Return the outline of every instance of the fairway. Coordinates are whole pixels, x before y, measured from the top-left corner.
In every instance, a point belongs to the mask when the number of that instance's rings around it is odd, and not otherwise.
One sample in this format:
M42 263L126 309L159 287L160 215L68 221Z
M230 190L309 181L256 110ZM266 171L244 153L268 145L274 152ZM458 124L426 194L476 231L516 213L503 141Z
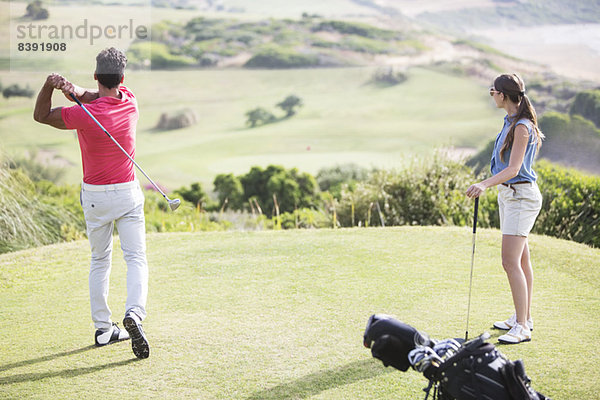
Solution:
M228 70L131 72L126 74L126 84L137 94L140 110L138 129L136 159L153 179L172 190L194 182L202 182L207 190L212 190L213 177L220 173L245 174L252 166L277 164L315 174L323 167L352 162L366 167L393 168L405 166L412 157L432 154L434 149L452 146L476 148L483 145L495 135L501 124L502 113L494 108L484 87L466 78L451 77L425 69L411 69L406 83L390 87L381 87L370 83L375 68L344 68L271 71ZM34 99L1 99L0 134L3 150L12 155L23 154L24 150L40 149L62 158L68 166L65 182L78 183L81 179L79 148L73 131L61 131L36 123L32 117ZM280 117L284 113L274 106L292 93L302 98L304 105L295 117L253 129L246 128L246 112L257 107L267 108ZM198 124L188 128L170 131L154 130L162 112L190 108L198 117ZM30 74L13 74L38 91L45 78L45 72L38 76ZM84 87L94 87L95 83L90 75L76 74L68 77ZM53 105L70 105L61 93L55 93Z
M368 317L375 312L389 313L438 339L464 336L472 235L469 228L403 227L399 228L202 233L194 234L155 234L148 236L148 255L150 268L149 317L143 324L151 344L151 358L139 361L132 355L129 341L101 348L93 347L93 329L89 314L88 283L89 246L86 240L0 255L0 398L56 399L61 398L97 399L99 395L127 393L129 398L233 399L422 399L425 379L412 370L405 373L381 366L362 345L362 333ZM536 279L533 312L535 324L532 342L516 346L498 346L511 360L522 359L536 389L554 399L597 399L600 377L594 358L589 356L600 339L599 314L600 251L575 243L533 235L530 244ZM507 317L511 311L510 293L500 262L500 232L496 230L478 230L469 334L491 331L494 342L500 333L489 329L493 321ZM111 283L110 302L115 320L121 322L125 295L125 266L116 242Z

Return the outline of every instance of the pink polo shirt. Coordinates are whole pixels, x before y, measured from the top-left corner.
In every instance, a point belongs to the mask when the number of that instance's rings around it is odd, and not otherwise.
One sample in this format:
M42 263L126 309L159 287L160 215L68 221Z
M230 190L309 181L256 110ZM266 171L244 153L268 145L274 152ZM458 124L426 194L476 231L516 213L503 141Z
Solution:
M83 174L83 181L88 184L99 185L129 182L135 179L134 165L118 147L79 105L64 107L61 111L63 121L68 129L76 129L82 156ZM135 158L136 125L139 117L136 98L126 86L120 86L119 90L122 94L122 98L101 97L83 106L100 122L109 133L127 152L131 157Z

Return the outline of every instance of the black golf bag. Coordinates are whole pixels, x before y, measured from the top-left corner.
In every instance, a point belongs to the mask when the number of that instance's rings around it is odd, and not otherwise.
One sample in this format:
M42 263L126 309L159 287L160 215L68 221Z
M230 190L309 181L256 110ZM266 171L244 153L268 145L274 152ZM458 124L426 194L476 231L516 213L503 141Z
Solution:
M493 344L485 342L490 336L485 334L466 342L462 340L450 339L439 341L432 340L425 334L408 325L388 316L376 314L370 317L364 335L364 346L371 349L373 357L381 360L386 367L391 366L401 371L406 371L411 367L425 376L430 382L428 387L424 389L428 398L433 388L433 400L551 400L530 388L530 380L525 373L522 361L512 362L499 352Z

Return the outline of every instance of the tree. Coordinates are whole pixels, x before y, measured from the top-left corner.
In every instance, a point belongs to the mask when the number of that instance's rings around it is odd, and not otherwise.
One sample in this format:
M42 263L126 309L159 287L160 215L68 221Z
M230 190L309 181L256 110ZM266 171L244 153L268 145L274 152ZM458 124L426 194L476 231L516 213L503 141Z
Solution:
M182 187L174 192L179 195L185 200L194 204L197 206L202 206L207 200L207 195L203 190L200 183L192 183L189 189L185 187Z
M281 102L276 105L276 106L282 109L286 114L286 118L293 116L296 112L295 108L303 106L302 99L294 95L290 95Z
M25 16L36 20L49 19L49 14L48 10L42 7L42 3L40 0L36 0L28 4L26 8L26 12Z
M258 167L252 167L249 173L240 177L240 181L244 191L244 202L254 197L259 203L261 208L267 215L272 215L274 206L273 201L273 194L275 194L279 203L280 213L293 212L295 208L312 208L316 206L318 197L316 180L309 174L305 173L301 173L295 168L287 170L281 166L270 165L265 169Z
M235 210L240 210L243 208L244 198L244 193L242 185L239 179L230 173L231 174L220 174L216 176L213 182L214 186L214 190L218 197L219 205L223 205L226 200L229 207Z
M276 118L272 113L265 109L260 107L254 109L246 112L247 119L247 123L252 129L258 125L262 125L274 122Z

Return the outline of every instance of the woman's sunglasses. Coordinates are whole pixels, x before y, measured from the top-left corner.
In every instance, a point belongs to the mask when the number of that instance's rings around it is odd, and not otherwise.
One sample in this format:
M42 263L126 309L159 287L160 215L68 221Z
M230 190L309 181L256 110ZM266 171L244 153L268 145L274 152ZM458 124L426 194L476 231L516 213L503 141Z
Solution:
M501 93L501 92L496 90L494 87L490 87L489 89L489 93L492 97L497 93Z

